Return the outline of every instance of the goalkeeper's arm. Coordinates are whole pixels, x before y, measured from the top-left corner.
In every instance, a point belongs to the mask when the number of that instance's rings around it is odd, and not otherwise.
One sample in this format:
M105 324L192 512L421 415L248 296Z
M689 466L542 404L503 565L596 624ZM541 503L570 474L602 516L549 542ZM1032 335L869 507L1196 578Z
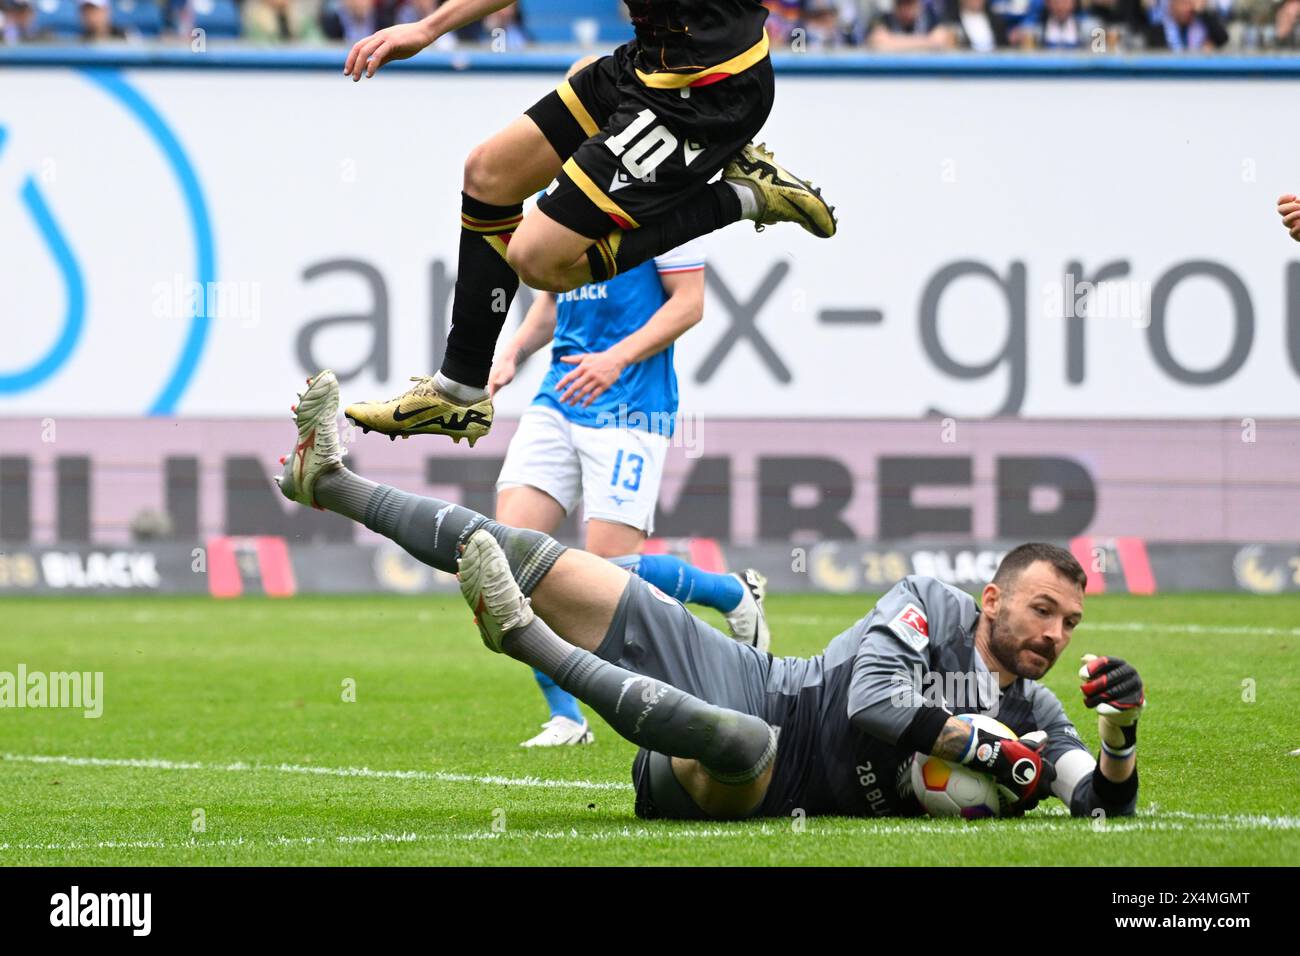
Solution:
M1028 735L1020 740L1003 739L957 717L939 704L926 700L897 660L903 653L885 632L869 632L856 664L849 713L851 723L861 732L904 748L950 760L992 775L1002 790L1008 808L1029 809L1047 794L1055 775L1054 765L1041 754L1047 735ZM914 662L920 674L929 670L919 659Z
M1136 766L1136 717L1141 712L1142 693L1136 673L1130 666L1113 658L1104 664L1090 656L1080 674L1086 705L1099 711L1098 725L1103 745L1097 759L1089 751L1055 695L1043 685L1031 683L1029 691L1035 725L1049 734L1045 752L1057 771L1051 791L1066 804L1073 816L1093 816L1099 809L1109 816L1131 815L1136 809L1138 786Z
M1144 685L1135 668L1123 659L1085 655L1079 674L1086 707L1097 709L1101 750L1097 767L1093 773L1091 783L1092 809L1099 807L1109 813L1131 813L1136 803L1138 784L1136 761L1137 724L1145 705Z

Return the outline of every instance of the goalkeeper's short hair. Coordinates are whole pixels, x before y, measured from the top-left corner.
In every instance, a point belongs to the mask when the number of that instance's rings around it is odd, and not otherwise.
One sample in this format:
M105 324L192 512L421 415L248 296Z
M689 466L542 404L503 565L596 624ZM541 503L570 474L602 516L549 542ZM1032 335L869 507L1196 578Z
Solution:
M1004 556L992 580L1000 588L1008 591L1014 588L1015 582L1023 571L1031 565L1039 561L1047 562L1063 577L1085 591L1087 576L1077 559L1067 550L1048 543L1032 542L1019 545Z

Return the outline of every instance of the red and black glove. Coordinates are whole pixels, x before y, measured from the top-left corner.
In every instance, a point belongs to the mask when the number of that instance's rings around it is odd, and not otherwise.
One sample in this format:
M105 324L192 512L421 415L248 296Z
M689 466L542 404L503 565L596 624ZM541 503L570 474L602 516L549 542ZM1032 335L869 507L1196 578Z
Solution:
M1120 658L1086 655L1080 672L1081 688L1087 708L1098 708L1098 713L1108 717L1120 725L1135 723L1145 703L1143 682L1134 667Z
M961 760L962 764L993 776L1005 799L1004 809L1028 809L1047 796L1056 774L1053 764L1042 757L1040 752L1046 741L1046 734L1033 734L1019 740L1005 739L975 726L967 751Z
M1135 668L1122 659L1102 656L1085 655L1079 674L1085 706L1096 709L1099 716L1099 731L1102 737L1104 749L1112 756L1120 758L1131 756L1136 744L1136 725L1146 703L1143 683Z

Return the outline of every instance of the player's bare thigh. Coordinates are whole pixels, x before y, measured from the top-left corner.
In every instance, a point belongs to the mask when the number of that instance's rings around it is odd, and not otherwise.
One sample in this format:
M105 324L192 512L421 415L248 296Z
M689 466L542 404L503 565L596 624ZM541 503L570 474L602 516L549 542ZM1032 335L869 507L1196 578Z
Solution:
M570 549L564 552L533 591L531 596L533 608L552 629L567 642L593 652L597 650L607 633L630 576L628 572L605 559L579 549Z
M552 534L565 516L564 507L554 498L537 488L525 484L501 489L497 495L496 520L500 523L511 527L529 529Z
M639 554L646 540L645 532L629 525L597 519L591 519L586 522L586 539L585 550L601 557L612 558L628 555Z
M471 197L492 205L509 205L522 202L546 186L558 175L563 161L531 117L523 115L471 151L464 165L464 189Z
M628 580L629 573L588 551L568 550L532 592L533 607L555 632L568 641L592 652L597 650L608 631ZM773 768L769 767L756 781L741 785L723 784L709 775L695 759L672 758L673 773L699 808L711 817L718 819L737 819L746 817L761 803L771 782ZM599 522L613 528L634 529L608 522Z
M553 219L540 209L532 208L515 231L507 248L507 261L524 283L535 289L556 293L572 290L591 282L591 273L586 253L593 241Z
M596 650L607 632L628 579L628 574L602 557L583 551L571 550L565 552L533 591L531 598L534 609L552 629L565 640L590 651ZM564 508L551 496L534 487L523 485L502 489L498 495L496 518L501 524L552 533L565 516Z
M552 629L566 640L592 652L597 650L608 631L629 577L628 572L589 552L571 549L565 552L533 591L532 600L534 609ZM696 760L672 758L673 772L692 799L708 816L718 819L734 819L746 817L761 803L771 782L772 766L754 782L741 785L723 784L706 773Z
M535 122L525 114L471 151L464 168L464 191L475 199L494 205L509 205L520 203L549 185L561 171L562 160ZM561 292L585 285L592 278L585 254L592 241L555 221L535 207L525 217L513 235L507 251L507 261L528 286L542 291Z
M757 780L741 785L723 784L712 777L702 768L698 760L674 757L672 761L673 773L698 807L710 817L717 819L737 819L746 817L756 809L762 801L771 782L775 761Z

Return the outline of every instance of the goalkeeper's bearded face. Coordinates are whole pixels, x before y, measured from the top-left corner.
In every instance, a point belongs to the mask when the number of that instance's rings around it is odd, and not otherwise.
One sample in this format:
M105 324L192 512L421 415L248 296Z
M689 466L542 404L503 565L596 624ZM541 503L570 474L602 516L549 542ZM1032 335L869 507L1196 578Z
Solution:
M1005 588L989 585L984 594L984 613L990 617L989 648L1002 670L1030 680L1041 678L1065 649L1082 615L1083 591L1076 584L1063 576L1047 562L1039 561L1026 568Z

